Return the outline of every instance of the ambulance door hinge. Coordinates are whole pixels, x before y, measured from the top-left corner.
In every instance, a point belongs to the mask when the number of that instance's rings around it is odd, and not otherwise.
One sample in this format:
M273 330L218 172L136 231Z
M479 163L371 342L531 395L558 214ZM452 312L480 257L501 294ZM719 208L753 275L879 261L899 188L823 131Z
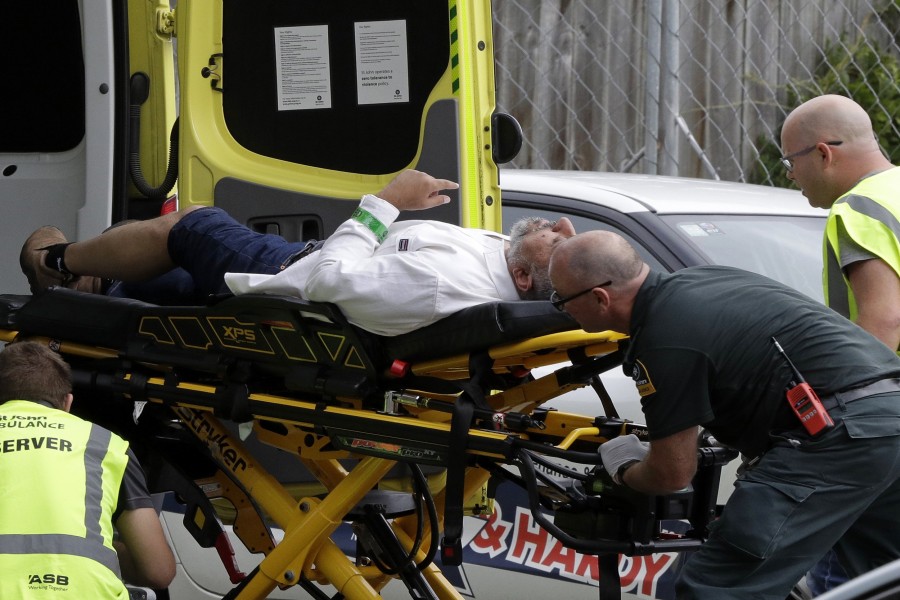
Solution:
M175 36L175 11L162 8L158 8L156 11L156 30L159 35L170 38Z

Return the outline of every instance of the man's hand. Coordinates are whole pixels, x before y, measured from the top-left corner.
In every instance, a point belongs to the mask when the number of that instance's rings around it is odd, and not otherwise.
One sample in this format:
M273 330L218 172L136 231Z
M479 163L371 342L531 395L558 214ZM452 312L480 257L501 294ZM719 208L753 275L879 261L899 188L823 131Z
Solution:
M604 468L617 483L617 475L620 468L624 465L643 460L649 452L649 443L641 442L635 434L630 434L612 439L600 445L600 452Z
M441 195L439 191L457 189L460 185L449 180L437 179L423 172L412 170L405 170L396 176L377 196L388 202L400 210L421 210L445 204L451 201L448 195Z

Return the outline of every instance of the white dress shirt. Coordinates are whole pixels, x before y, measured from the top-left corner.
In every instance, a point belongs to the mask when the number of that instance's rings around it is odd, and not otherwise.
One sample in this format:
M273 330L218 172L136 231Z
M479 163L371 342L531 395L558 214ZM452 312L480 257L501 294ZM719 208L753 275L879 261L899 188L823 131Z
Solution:
M388 227L388 235L380 245L375 235L366 225L352 218L341 224L320 250L307 256L275 275L227 273L224 280L234 294L264 293L299 296L314 301L335 303L351 323L376 334L392 336L413 331L475 304L501 300L514 301L519 299L505 256L507 238L494 232L466 228L435 221L395 221L400 213L393 205L373 195L365 195L359 206Z

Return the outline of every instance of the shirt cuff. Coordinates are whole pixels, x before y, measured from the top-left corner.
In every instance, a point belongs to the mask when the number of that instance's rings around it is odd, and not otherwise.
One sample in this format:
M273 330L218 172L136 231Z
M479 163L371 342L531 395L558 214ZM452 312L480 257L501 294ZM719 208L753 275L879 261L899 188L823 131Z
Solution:
M361 201L359 207L369 213L386 227L390 226L398 217L400 212L397 208L388 202L372 194L366 194Z

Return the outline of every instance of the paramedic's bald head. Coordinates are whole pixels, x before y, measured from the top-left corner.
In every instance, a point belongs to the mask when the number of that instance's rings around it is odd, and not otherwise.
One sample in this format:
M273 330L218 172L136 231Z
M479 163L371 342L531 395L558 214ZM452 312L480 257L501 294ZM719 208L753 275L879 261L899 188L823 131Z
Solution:
M550 278L559 298L578 296L559 307L573 316L586 331L601 331L609 329L627 333L634 297L650 270L633 247L622 236L606 231L591 231L574 236L558 245L551 256L550 265ZM591 291L577 295L584 290Z
M803 103L790 113L784 123L781 134L781 151L790 164L787 176L797 184L812 206L826 209L865 176L892 167L890 161L883 155L877 142L870 117L861 106L849 98L837 95L823 95Z
M861 146L868 147L877 151L878 147L876 142L870 117L861 106L849 98L837 95L824 95L812 99L802 104L789 114L783 126L782 135L796 133L798 142L804 147L824 140L840 140L844 144L853 144L859 142Z

